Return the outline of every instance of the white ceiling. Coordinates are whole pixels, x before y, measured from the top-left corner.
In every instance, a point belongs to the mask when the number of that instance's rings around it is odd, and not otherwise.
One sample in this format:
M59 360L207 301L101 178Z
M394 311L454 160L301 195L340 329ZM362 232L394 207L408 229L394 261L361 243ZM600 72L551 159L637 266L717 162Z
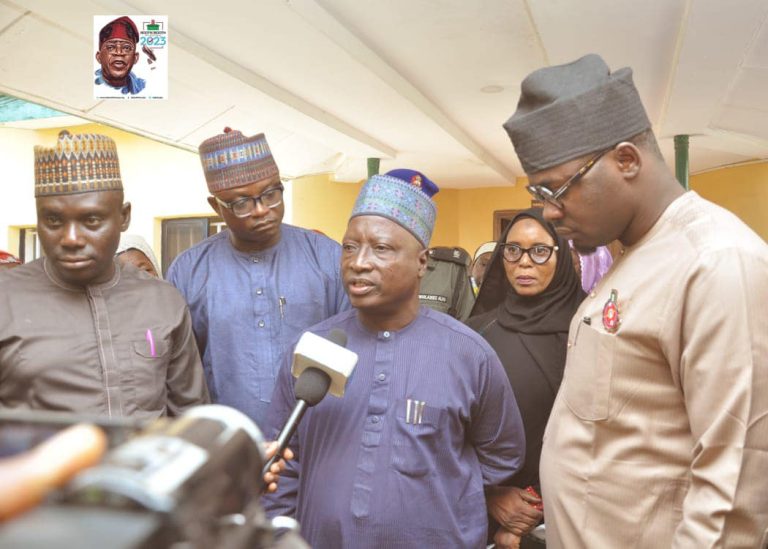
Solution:
M669 163L674 159L672 135L691 134L690 166L693 173L729 164L768 158L768 1L762 0L347 0L166 0L160 3L148 0L0 0L0 91L89 120L105 123L191 150L227 125L249 134L265 132L284 176L331 172L340 180L359 180L366 176L366 157L382 157L381 171L401 166L421 169L443 187L472 187L508 184L523 173L501 124L515 111L521 80L536 67L570 61L588 52L599 52L613 69L630 66ZM160 101L94 100L92 91L93 15L161 14L169 16L169 99Z

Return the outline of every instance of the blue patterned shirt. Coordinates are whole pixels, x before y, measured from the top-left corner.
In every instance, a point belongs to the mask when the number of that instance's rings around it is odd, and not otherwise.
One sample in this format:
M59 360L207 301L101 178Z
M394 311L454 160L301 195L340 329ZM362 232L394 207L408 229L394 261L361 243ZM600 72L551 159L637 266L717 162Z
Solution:
M484 548L487 534L485 487L503 483L521 468L525 452L524 429L510 384L496 354L479 334L447 315L422 307L416 320L398 332L370 332L361 325L354 310L346 311L310 329L325 338L333 328L341 328L348 334L348 348L360 356L343 398L329 396L307 411L291 444L297 455L280 478L277 494L262 497L269 516L292 515L300 522L302 534L314 549L369 548ZM295 403L289 360L285 362L280 372L269 416L267 436L276 436Z
M96 78L93 82L97 85L103 85L116 90L120 90L122 94L126 95L129 94L131 95L140 93L145 87L147 81L137 76L132 72L128 72L128 77L124 86L120 87L111 86L103 77L102 68L95 71Z
M170 267L167 278L185 297L192 315L193 327L213 402L232 406L252 418L259 426L263 426L278 370L287 349L306 328L350 307L340 276L340 244L320 234L282 223L280 242L273 247L259 252L247 253L238 251L231 245L228 230L213 236L180 254Z

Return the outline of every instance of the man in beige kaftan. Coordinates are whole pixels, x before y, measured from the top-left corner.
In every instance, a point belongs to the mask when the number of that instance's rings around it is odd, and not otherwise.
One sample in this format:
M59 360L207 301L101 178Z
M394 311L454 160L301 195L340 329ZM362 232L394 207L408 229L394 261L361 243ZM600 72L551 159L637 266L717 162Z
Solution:
M541 69L526 77L517 111L505 125L529 178L531 193L545 204L544 215L583 252L617 239L625 246L608 273L587 297L571 322L565 375L545 432L541 471L548 548L755 548L768 527L768 246L735 216L678 185L661 156L629 69L611 72L600 57L591 54L570 64Z

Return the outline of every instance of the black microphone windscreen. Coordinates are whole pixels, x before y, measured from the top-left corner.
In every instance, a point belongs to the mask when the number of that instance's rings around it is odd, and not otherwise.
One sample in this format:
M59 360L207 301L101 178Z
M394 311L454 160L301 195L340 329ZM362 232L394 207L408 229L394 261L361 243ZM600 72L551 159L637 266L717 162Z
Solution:
M294 389L295 395L297 399L304 400L308 406L314 406L327 394L331 381L329 375L317 368L311 367L307 367L299 376L295 384Z
M346 347L347 341L347 334L342 330L338 328L335 328L331 330L327 339L332 342L342 347Z

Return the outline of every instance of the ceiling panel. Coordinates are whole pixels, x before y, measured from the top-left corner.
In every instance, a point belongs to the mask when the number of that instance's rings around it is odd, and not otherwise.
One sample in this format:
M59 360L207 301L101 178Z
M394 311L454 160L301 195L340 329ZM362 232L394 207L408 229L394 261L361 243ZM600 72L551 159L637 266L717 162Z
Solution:
M232 103L227 101L226 97L209 93L203 87L186 85L174 78L169 78L169 98L165 100L156 100L118 101L104 100L88 113L104 121L126 121L130 124L132 120L140 121L141 127L154 134L172 141L180 141L200 127L200 121L213 119L222 112L232 107Z
M0 32L11 24L20 17L23 16L26 11L24 8L16 4L0 2Z
M645 0L641 2L632 2L609 0L595 0L588 2L574 2L566 0L555 0L546 2L530 2L532 12L550 63L554 64L568 62L588 53L599 53L613 70L628 66L632 67L634 80L642 98L651 121L657 123L661 114L669 76L673 69L675 46L684 13L685 0Z
M684 30L684 35L679 50L678 65L673 73L668 87L670 91L665 117L659 127L662 136L683 133L704 133L721 108L722 103L737 76L743 60L751 45L757 30L763 25L768 5L761 0L743 0L738 3L739 9L732 9L731 3L711 2L692 2Z
M768 112L768 69L758 68L746 68L738 71L733 83L732 88L726 97L724 102L728 105L748 109L752 109L763 112Z
M396 149L409 148L428 141L432 147L444 147L446 152L455 152L453 140L436 132L427 117L395 91L386 86L365 66L354 59L330 38L314 28L285 3L238 3L230 10L223 12L214 5L200 7L197 18L182 18L181 13L187 10L187 2L169 2L163 6L169 11L170 25L174 20L178 32L194 38L200 44L215 54L225 55L230 61L260 77L266 77L274 85L310 102L323 111L335 116ZM399 121L410 119L409 132L403 132ZM243 27L243 21L249 21L245 33L233 30Z
M398 1L374 5L346 0L325 0L321 3L346 26L447 116L468 131L471 137L511 168L517 168L517 163L509 153L511 144L500 126L516 105L520 80L530 71L541 65L543 60L523 2L512 2L504 0L429 2ZM498 87L497 93L485 93L480 90L488 86Z
M86 110L96 102L93 98L91 70L91 57L82 55L84 44L62 29L48 24L42 20L28 15L13 25L0 35L0 83L9 89L26 91L37 97L78 110ZM88 50L91 44L86 44Z
M713 126L717 128L731 131L756 138L764 141L766 146L768 146L768 111L765 110L759 111L758 110L727 106L722 108L719 114L713 121Z
M762 21L759 17L755 20L760 24L754 36L754 40L749 51L745 57L744 63L744 67L768 69L768 9L762 14Z

